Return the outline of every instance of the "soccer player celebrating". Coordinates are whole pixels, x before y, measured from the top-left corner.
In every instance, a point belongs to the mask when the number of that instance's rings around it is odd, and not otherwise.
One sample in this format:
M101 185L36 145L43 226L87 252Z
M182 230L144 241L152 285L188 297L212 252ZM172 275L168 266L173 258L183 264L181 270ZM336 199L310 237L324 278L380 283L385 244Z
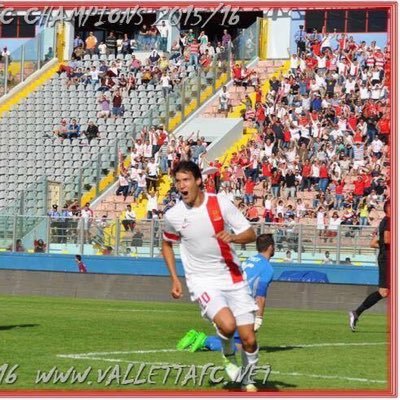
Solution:
M173 172L177 189L183 199L166 212L162 248L163 256L170 273L172 281L171 295L177 299L183 296L182 287L177 275L173 244L180 241L180 253L185 272L186 282L192 301L197 301L202 311L202 315L214 323L222 343L224 361L227 374L233 381L238 377L240 370L235 357L233 339L234 332L237 328L242 344L242 367L250 372L249 366L255 366L258 361L258 347L254 331L255 313L258 308L254 300L250 295L248 285L239 267L239 260L231 243L246 244L255 241L256 235L250 224L238 209L225 197L203 192L202 177L198 165L190 161L181 161ZM257 390L250 378L245 375L241 382L243 390L250 391Z
M378 235L372 239L370 246L374 248L379 248L378 260L379 274L379 289L369 295L359 307L354 311L349 311L349 320L350 328L354 333L356 324L361 314L365 311L370 308L383 298L389 295L390 281L389 277L390 273L390 200L387 200L384 205L385 216L380 223L378 230Z

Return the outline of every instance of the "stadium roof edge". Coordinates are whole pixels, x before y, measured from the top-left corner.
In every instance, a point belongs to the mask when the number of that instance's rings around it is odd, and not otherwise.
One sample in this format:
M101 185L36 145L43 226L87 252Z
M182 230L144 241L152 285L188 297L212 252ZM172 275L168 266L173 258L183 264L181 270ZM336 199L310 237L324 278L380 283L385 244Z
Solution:
M68 9L73 9L79 7L87 7L128 8L132 8L136 6L144 8L153 8L156 10L164 5L170 7L181 6L193 6L193 2L185 0L181 1L141 1L133 3L126 1L110 1L106 3L102 1L92 1L89 7L87 1L76 0L78 1L60 1L55 3L54 1L25 1L21 2L11 1L5 1L1 3L1 8L11 8L23 10L24 9L35 8L42 9L51 7L54 9L61 7ZM395 5L396 1L382 2L370 2L366 3L362 1L351 2L339 1L331 5L321 3L321 7L312 1L301 2L297 1L291 1L278 3L274 3L258 1L247 1L238 4L238 1L224 1L224 6L231 6L235 8L239 6L241 10L252 11L259 11L263 9L275 9L289 8L298 10L313 9L330 9L345 8L349 9L358 8L388 8ZM214 9L221 3L216 1L196 2L196 8L201 9Z

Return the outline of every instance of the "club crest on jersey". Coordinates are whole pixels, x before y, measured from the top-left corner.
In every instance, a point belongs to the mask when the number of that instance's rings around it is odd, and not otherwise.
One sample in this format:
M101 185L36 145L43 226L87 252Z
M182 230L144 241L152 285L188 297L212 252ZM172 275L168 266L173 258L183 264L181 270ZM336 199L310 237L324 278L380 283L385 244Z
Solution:
M213 221L218 221L222 219L222 217L219 211L220 210L215 209L211 209L213 210L210 210L210 216Z

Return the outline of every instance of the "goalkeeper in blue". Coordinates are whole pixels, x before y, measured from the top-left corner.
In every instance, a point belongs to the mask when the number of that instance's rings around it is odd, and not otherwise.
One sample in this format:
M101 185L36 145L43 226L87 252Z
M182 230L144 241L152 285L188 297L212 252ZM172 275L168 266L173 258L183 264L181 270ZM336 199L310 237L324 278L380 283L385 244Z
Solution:
M248 282L251 293L257 304L258 308L255 321L254 330L257 332L262 325L268 289L273 277L273 269L269 260L274 256L275 248L274 238L272 234L262 234L257 237L256 246L258 254L252 256L242 263L242 267L245 278ZM178 342L177 349L181 350L188 349L192 352L201 350L222 351L222 346L221 339L217 336L208 336L202 332L198 332L192 329ZM237 331L234 336L235 342L235 346L241 346L240 338ZM234 351L237 349L231 349Z

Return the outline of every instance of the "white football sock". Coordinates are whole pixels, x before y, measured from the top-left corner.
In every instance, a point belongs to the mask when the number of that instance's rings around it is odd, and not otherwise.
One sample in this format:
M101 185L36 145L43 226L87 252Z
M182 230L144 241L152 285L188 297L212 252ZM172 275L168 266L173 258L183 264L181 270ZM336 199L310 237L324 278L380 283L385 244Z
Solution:
M230 338L228 338L219 332L219 330L217 330L217 333L221 340L222 344L222 351L223 355L230 355L234 354L234 340L233 336Z
M245 374L241 382L245 385L249 383L251 383L248 377L250 375L252 366L256 366L258 362L259 349L257 346L257 348L253 353L249 353L245 351L242 349L241 353L242 361L242 373Z

